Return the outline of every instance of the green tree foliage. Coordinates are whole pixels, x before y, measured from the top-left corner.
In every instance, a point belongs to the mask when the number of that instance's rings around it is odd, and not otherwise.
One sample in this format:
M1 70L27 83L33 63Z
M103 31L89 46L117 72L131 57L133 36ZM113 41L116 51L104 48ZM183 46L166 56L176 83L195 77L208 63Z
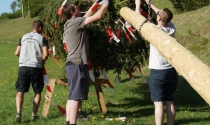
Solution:
M39 13L46 7L47 3L49 0L17 0L17 4L19 8L24 9L22 10L23 12L23 17L25 17L24 15L27 13L29 17L33 17L31 18L38 16Z
M10 4L10 9L11 7L13 14L15 12L17 5L16 1L13 1L11 5Z
M195 10L203 7L206 6L210 5L210 0L171 0L173 4L175 9L180 12Z
M2 13L0 17L0 20L10 19L10 13Z
M50 0L30 0L28 4L29 4L30 11L30 15L32 18L38 16L38 15L46 6L45 7L46 3Z
M106 70L113 70L119 74L126 69L129 69L138 65L139 64L144 65L146 60L148 59L148 45L140 36L136 30L134 34L137 39L136 41L130 34L129 36L131 40L130 43L123 31L121 22L117 24L114 22L120 18L124 23L124 20L120 17L119 12L120 8L124 6L127 6L134 9L134 1L122 0L116 0L112 1L110 0L109 8L104 17L104 18L99 21L94 23L87 26L86 30L88 34L90 46L90 59L92 63L94 71L97 75L97 67L100 66L103 68L106 68ZM52 46L55 46L56 50L57 56L60 60L65 61L67 53L65 52L63 44L63 26L66 20L62 16L57 14L58 9L63 1L64 0L51 0L46 7L40 14L39 17L45 24L44 32L46 37ZM93 1L72 0L67 2L75 3L81 9L79 10L83 12L87 11L92 4ZM107 34L107 27L110 27L115 34L119 27L120 35L120 42L118 43L113 40L109 43L109 37ZM58 24L57 28L54 26ZM127 32L129 35L128 31Z
M11 19L13 19L21 17L21 10L18 10L13 13L2 13L0 16L0 20Z
M11 10L12 8L12 13L8 13L6 12L1 14L0 16L0 20L11 19L17 18L21 17L21 11L17 9L18 7L18 3L15 1L13 1L10 6Z

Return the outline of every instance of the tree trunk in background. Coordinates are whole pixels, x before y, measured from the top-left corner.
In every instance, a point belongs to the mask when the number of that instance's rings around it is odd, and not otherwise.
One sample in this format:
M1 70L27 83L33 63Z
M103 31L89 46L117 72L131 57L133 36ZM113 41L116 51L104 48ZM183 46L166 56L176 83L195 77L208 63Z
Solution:
M145 23L142 27L140 32L138 33L141 35L149 42L154 45L165 59L172 64L179 74L183 76L193 88L194 90L198 92L203 99L209 104L210 104L210 91L209 93L210 87L210 68L206 65L188 50L181 45L173 38L161 30L155 25L151 23ZM145 18L134 11L127 7L123 7L120 11L120 15L127 21L133 25L137 30L139 30L142 23L144 22Z
M22 15L23 19L24 17L24 10L23 3L21 3Z
M28 17L30 17L30 11L29 0L28 3Z

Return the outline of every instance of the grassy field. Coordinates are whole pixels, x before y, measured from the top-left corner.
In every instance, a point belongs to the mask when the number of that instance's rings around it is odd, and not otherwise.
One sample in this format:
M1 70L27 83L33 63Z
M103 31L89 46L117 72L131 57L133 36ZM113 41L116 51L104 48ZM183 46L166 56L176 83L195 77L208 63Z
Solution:
M108 111L107 115L102 114L98 105L97 98L94 87L90 87L89 100L83 102L83 111L88 114L90 120L86 122L78 122L78 125L154 125L154 106L150 99L150 94L148 85L144 84L138 72L134 72L135 80L133 83L126 74L122 74L120 84L115 84L115 79L116 75L109 71L108 76L115 87L113 93L106 89L103 89L105 101ZM0 86L1 90L0 95L0 125L12 125L13 123L16 111L15 102L15 97L16 93L15 86L15 82L17 77L18 65L18 57L15 57L14 52L19 38L24 34L31 31L31 24L34 19L25 19L19 18L19 19L0 21L0 58ZM209 49L210 45L209 41L210 37L207 33L210 29L209 23L210 21L210 17L207 16L210 10L210 6L198 10L182 14L176 14L173 20L177 28L177 32L176 39L184 46L194 53L194 54L208 65L210 65ZM189 85L180 75L178 87L175 97L175 103L177 108L176 125L210 125L210 107ZM33 93L31 89L25 96L24 104L22 114L22 125L65 125L65 118L53 104L51 104L47 118L42 118L35 122L30 122L31 114ZM46 67L49 78L59 78L63 69L63 63L61 62L57 66L51 57L47 62ZM67 88L61 85L56 85L53 95L53 99L61 106L64 107L67 99ZM120 117L126 117L129 122L111 121L106 120L106 118L117 118ZM40 108L38 114L41 116L46 90L44 90ZM143 73L148 80L149 70L145 66L143 69ZM160 7L164 7L164 2L162 1L169 2L166 0L157 0Z
M173 21L175 24L177 29L176 36L177 41L179 42L193 53L206 64L209 66L210 66L210 57L209 59L210 51L210 41L209 43L210 37L209 33L210 28L210 24L209 26L210 21L210 17L206 16L210 11L209 6L201 8L201 9L189 12L183 14L175 15Z

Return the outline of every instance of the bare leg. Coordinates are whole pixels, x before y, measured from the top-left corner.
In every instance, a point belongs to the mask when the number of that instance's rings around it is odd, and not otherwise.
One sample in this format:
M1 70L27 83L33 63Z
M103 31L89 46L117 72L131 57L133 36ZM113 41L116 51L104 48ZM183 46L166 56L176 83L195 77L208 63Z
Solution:
M66 106L66 121L70 121L70 100L68 100Z
M167 125L174 125L176 112L175 107L172 101L166 101L166 106L167 120Z
M18 124L21 123L21 114L23 103L24 97L24 93L22 92L17 92L16 97L16 108L17 112L14 122Z
M76 124L76 122L78 111L79 105L79 101L75 100L69 100L70 105L69 109L70 107L69 111L70 111L69 117L70 115L70 124Z
M69 109L73 108L71 106L71 100L69 100L67 101L66 110L66 121L70 121L70 112L73 111ZM78 103L78 110L81 111L82 111L82 100L79 100ZM77 112L78 112L78 111L77 110Z
M17 92L16 97L16 106L17 112L21 112L22 111L22 107L24 98L24 93L22 92Z
M37 114L40 103L41 99L41 93L35 93L33 103L33 107L32 116L36 116Z
M164 103L162 102L154 102L155 108L155 119L156 125L162 125L163 124L164 116Z

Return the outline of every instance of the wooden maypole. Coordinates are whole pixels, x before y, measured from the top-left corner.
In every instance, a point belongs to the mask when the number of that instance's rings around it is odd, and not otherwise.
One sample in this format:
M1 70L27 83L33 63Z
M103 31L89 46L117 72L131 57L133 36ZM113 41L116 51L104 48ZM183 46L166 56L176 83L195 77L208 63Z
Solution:
M133 25L139 32L139 34L143 37L149 42L154 45L165 59L172 64L179 74L183 76L193 88L194 90L198 92L203 99L210 105L210 67L204 64L204 63L188 50L185 48L174 39L167 34L161 30L155 25L151 23L146 23L141 26L143 22L145 21L145 18L134 11L127 7L123 7L120 11L120 15L127 21Z

